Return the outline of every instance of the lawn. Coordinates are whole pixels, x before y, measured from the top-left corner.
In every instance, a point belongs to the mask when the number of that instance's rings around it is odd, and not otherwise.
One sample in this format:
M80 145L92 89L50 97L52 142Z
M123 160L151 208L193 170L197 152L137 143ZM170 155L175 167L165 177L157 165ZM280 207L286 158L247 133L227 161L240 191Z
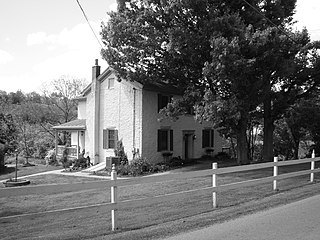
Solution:
M41 159L38 159L30 158L28 162L32 165L35 165L33 166L24 166L25 160L25 159L19 157L18 162L18 170L17 172L18 178L20 177L29 175L37 173L55 170L60 169L62 169L62 166L55 166L47 165L45 164L45 160ZM7 166L5 171L4 172L0 172L0 180L4 180L15 177L15 160L14 158L10 158L6 160Z
M114 233L110 231L111 227L110 212L106 212L102 206L87 208L64 212L56 212L48 214L30 215L13 218L0 218L1 229L0 234L1 239L89 239L154 239L227 220L235 217L315 195L320 193L319 183L308 184L309 176L302 176L279 181L280 191L276 192L272 191L272 183L220 192L218 196L219 209L212 209L211 195L191 195L178 197L176 201L164 201L160 203L151 205L146 201L144 206L133 209L129 208L119 211L119 220L120 230ZM101 190L94 189L73 193L64 193L52 195L30 195L10 198L0 197L0 216L6 216L56 210L56 209L69 208L110 202L110 189ZM211 186L211 176L184 180L119 187L119 200L125 200L153 196L196 188ZM269 169L222 175L218 177L218 184L224 184L269 176L273 175L271 168ZM301 170L309 168L308 163L289 167L280 167L279 173ZM320 174L315 174L316 179L320 179ZM58 181L67 181L65 178ZM40 175L33 180L39 179ZM84 179L77 179L78 182Z

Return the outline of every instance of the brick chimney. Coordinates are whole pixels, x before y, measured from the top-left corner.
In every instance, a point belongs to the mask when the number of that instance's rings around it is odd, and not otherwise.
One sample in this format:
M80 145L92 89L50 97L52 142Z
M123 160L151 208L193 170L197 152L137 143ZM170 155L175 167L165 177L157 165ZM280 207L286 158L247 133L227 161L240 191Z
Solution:
M95 59L95 64L92 68L92 81L96 80L100 74L100 68L101 68L98 64L98 59Z

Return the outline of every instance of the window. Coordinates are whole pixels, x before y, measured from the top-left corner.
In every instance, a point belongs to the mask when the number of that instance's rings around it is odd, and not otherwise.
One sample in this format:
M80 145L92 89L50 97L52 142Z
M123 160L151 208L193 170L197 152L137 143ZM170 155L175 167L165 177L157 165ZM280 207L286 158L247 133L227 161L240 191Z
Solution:
M115 149L116 147L117 142L118 138L118 131L114 129L104 129L103 132L103 149Z
M158 113L162 108L166 107L169 102L171 102L171 96L166 95L158 94Z
M163 151L173 151L173 130L167 129L159 129L158 132L158 152Z
M204 129L202 132L202 148L213 147L214 147L214 129Z
M114 78L110 78L109 80L108 78L108 89L113 89L114 87Z

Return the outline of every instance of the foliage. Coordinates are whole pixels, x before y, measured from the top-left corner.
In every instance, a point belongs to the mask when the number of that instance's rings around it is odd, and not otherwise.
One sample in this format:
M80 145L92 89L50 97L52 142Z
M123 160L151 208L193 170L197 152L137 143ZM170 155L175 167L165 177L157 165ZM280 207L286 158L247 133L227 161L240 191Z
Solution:
M150 164L146 159L142 158L138 158L133 160L129 163L124 163L126 164L121 163L117 168L117 174L121 175L136 176L140 176L149 173L153 173L160 172L168 170L169 166L166 164Z
M216 162L224 162L231 161L231 157L228 153L224 152L220 152L216 154L213 157L213 161Z
M49 165L58 165L57 159L55 153L55 149L52 149L48 151L44 159L46 160L46 164Z
M117 157L119 157L120 164L126 164L128 163L128 159L126 153L125 153L123 144L122 140L119 140L117 143L115 150L114 150L116 158Z
M83 169L88 167L88 159L83 157L79 157L78 159L74 160L73 165L73 169L79 169L79 168Z
M60 161L65 169L69 168L72 164L72 162L69 158L68 160L68 150L66 147L63 151L62 156L60 159Z
M159 164L160 166L164 166L168 165L168 167L173 167L182 166L184 162L181 157L173 157L172 159L171 157L169 164Z
M186 113L186 105L194 106L198 120L208 120L221 129L221 133L227 136L237 138L238 162L248 162L252 154L248 149L247 130L256 116L264 117L265 148L264 157L269 158L272 141L273 122L291 105L299 98L311 92L318 84L316 75L319 70L318 43L311 43L307 31L295 32L292 29L295 0L285 1L269 1L257 0L251 2L252 8L244 1L229 1L225 2L200 0L194 1L128 1L120 7L118 12L112 12L108 23L103 25L102 36L106 49L101 51L104 57L122 79L144 82L163 82L177 86L185 91L183 98L168 105L166 114L173 118ZM263 17L257 11L263 12L270 22Z
M24 155L44 158L48 150L52 149L54 142L54 133L51 127L55 125L61 124L76 118L77 110L76 112L77 103L74 99L86 85L85 81L81 79L74 79L64 76L59 79L53 81L49 84L43 87L43 94L41 95L35 92L27 93L26 94L20 91L8 93L0 90L0 141L6 143L6 152L12 153L16 149ZM58 140L63 143L66 142L67 133L59 135L63 138Z
M49 133L54 137L54 134L51 128L53 126L59 125L76 119L77 115L77 101L74 99L79 96L81 92L85 87L87 85L84 79L79 79L73 78L69 76L62 76L58 79L56 79L47 84L42 86L42 100L41 104L34 104L30 106L30 110L37 116L37 122L43 129ZM66 143L66 139L64 138L60 139L64 145ZM65 136L65 133L60 136Z
M6 146L4 150L4 153L13 153L14 151L17 147L17 140L16 142L17 134L17 129L14 122L13 118L11 114L8 114L0 113L0 143L5 144Z

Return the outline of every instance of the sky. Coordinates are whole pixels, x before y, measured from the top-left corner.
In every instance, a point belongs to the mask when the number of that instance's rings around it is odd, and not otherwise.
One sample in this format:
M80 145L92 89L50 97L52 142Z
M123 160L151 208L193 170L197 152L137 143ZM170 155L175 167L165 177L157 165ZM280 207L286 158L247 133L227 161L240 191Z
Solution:
M89 83L91 80L91 71L95 59L99 59L99 64L103 70L108 66L106 61L101 59L100 52L101 47L93 34L80 9L76 0L0 0L0 89L9 92L14 92L20 90L26 93L34 91L40 92L44 84L65 75L73 78L86 79ZM320 11L320 0L298 0L295 18L298 22L295 27L300 31L304 26L308 29L312 40L320 40L320 22L318 19ZM116 0L78 0L82 6L92 26L99 38L101 22L107 22L107 12L116 10Z

